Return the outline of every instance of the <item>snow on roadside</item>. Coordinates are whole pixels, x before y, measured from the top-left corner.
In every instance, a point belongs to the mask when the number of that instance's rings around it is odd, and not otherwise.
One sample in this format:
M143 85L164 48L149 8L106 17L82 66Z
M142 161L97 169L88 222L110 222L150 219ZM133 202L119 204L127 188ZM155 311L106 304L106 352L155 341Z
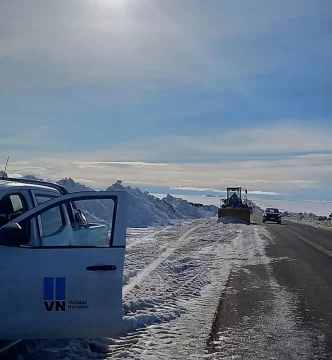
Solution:
M116 340L109 348L113 359L124 357L135 358L182 359L189 354L204 354L205 343L210 330L222 285L226 283L229 273L229 266L220 266L221 255L231 242L238 234L228 225L220 232L222 226L214 221L198 221L178 237L172 239L168 234L166 246L159 250L160 254L155 261L162 258L162 261L147 274L137 287L126 293L125 300L127 314L126 318L129 328L135 335L130 339L135 345L128 348L127 337ZM146 328L135 333L143 324ZM165 242L165 238L161 236L160 241ZM127 344L123 349L123 342ZM142 267L144 272L146 267Z
M135 246L137 241L140 241L140 243L148 242L161 232L163 232L173 228L173 226L159 226L159 227L137 228L129 228L127 231L126 247L126 251L132 247L133 246Z

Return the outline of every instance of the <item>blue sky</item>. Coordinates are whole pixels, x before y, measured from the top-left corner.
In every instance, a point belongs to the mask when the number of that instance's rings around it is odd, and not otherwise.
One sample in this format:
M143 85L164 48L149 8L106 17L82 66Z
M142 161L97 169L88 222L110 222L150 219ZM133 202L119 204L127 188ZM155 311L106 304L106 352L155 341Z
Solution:
M11 160L8 172L17 175L31 173L50 179L69 176L95 188L104 188L120 177L127 184L157 192L170 190L177 191L212 193L235 183L254 192L272 193L293 198L328 198L332 174L332 80L330 67L332 51L331 2L327 0L264 1L184 0L84 0L77 2L41 0L13 2L6 0L1 2L0 93L0 163L4 164L8 154Z

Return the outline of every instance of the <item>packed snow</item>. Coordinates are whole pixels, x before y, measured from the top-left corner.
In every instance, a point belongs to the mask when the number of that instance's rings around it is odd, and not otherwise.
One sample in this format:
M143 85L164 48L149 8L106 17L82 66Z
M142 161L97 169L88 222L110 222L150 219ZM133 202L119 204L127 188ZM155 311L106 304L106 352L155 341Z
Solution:
M230 275L242 270L249 265L262 265L268 267L272 261L279 261L266 256L265 247L272 241L266 229L258 225L226 224L219 223L214 219L197 219L183 222L181 225L146 229L128 229L128 243L125 266L123 295L125 331L121 337L96 339L43 342L43 349L30 356L29 360L55 359L59 360L88 359L179 359L194 358L198 359L241 358L239 341L246 341L248 347L253 334L239 338L239 331L246 331L245 323L243 329L229 329L218 335L219 348L213 354L208 351L207 344L222 292L229 291L227 284ZM270 273L269 285L274 296L275 316L262 318L255 331L255 345L259 349L261 358L270 358L270 348L265 346L264 340L277 331L281 333L287 328L282 345L282 351L294 359L307 359L306 353L310 354L310 332L304 331L295 320L292 296L279 286ZM287 342L288 337L302 345L294 349L294 342ZM227 345L225 349L225 339L227 335ZM260 344L259 337L263 337Z

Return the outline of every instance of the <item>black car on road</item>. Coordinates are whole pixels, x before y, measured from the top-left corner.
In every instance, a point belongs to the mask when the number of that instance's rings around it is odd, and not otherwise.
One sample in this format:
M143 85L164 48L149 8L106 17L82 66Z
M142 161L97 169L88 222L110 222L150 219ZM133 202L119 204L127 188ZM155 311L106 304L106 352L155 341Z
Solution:
M262 222L264 223L267 221L274 222L280 224L281 224L281 214L277 208L266 208L264 212L263 211Z

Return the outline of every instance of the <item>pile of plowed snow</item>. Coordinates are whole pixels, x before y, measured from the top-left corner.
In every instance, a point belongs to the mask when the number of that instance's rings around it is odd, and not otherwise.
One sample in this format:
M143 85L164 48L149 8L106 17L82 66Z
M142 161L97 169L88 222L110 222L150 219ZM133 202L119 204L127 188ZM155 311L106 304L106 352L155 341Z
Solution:
M305 213L307 212L302 213L298 213L288 212L286 211L282 213L282 217L288 220L305 223L316 226L331 227L332 227L332 213L329 217L325 216L319 216L315 214L311 213Z
M176 198L168 194L165 198L160 199L146 192L142 192L139 188L134 189L128 186L125 187L119 183L115 183L106 190L109 191L122 189L126 191L127 195L127 227L144 227L162 225L170 225L174 224L180 220L212 217L216 216L218 209L216 206L204 206L200 208L195 207L185 200ZM78 202L78 205L82 210L90 221L94 221L111 222L113 211L113 203L109 200L92 200L90 201ZM88 191L94 190L76 182L70 178L66 178L57 182L66 188L69 192Z

